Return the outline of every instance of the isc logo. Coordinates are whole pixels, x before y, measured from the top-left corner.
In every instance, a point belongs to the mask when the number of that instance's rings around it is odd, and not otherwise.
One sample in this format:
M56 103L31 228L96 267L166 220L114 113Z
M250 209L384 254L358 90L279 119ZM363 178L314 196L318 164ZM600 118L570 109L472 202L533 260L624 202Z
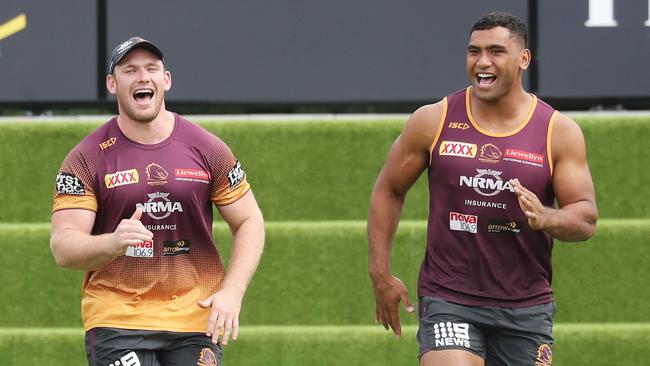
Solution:
M469 125L468 123L456 122L451 122L448 124L448 128L453 129L457 129L464 130L469 129Z
M450 226L450 230L457 231L461 231L473 233L477 233L477 227L478 217L474 215L470 215L454 212L450 212L449 217Z
M116 139L117 138L113 137L99 144L99 145L102 150L103 150L115 144L116 143Z

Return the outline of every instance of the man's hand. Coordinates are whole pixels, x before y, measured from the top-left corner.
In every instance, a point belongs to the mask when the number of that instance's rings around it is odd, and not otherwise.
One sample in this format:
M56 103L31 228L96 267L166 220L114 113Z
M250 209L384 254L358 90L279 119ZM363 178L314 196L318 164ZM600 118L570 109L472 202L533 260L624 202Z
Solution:
M520 183L518 179L511 179L509 182L513 187L518 200L519 206L527 218L530 227L535 230L543 230L547 225L547 218L548 208L542 205L541 201L539 199L535 194L528 190Z
M392 275L388 275L380 278L373 278L373 283L376 301L376 322L381 322L386 330L392 329L398 339L401 335L401 324L399 314L399 303L403 301L406 311L412 313L415 309L411 304L408 297L408 292L404 284L396 277Z
M131 218L122 220L118 225L112 236L109 249L114 256L119 256L125 254L129 246L133 246L145 241L149 241L153 239L153 233L146 229L140 221L142 214L142 209L137 207Z
M237 340L239 324L239 315L241 308L242 296L222 288L208 298L197 303L202 308L212 308L207 327L206 335L212 338L212 343L217 344L221 337L221 345L226 346L232 333L232 340Z

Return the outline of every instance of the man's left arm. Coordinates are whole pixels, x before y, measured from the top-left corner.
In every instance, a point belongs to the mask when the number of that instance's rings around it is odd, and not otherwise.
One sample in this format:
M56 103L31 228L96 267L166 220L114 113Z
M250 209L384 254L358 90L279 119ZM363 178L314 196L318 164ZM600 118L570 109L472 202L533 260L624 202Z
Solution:
M243 197L228 205L218 207L220 214L228 224L233 235L232 250L223 285L217 292L206 299L198 302L199 306L205 308L212 307L206 334L212 338L213 343L217 343L220 337L222 345L227 345L230 335L234 341L238 337L239 317L242 300L249 283L259 263L264 247L264 220L251 189Z
M530 226L537 230L543 230L559 240L568 242L585 241L593 236L596 228L597 212L594 187L586 158L586 151L584 137L577 123L564 115L558 114L551 136L551 158L553 162L553 168L552 183L559 208L544 207L536 196L521 185L517 179L511 180L521 208L527 217Z

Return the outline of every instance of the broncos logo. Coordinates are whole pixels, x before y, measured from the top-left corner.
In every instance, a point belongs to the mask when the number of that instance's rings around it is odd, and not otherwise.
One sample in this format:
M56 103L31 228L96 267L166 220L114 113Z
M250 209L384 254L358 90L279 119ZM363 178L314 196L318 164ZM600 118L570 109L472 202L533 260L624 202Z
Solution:
M198 366L218 366L218 361L213 351L209 348L203 348L200 355L197 365Z
M484 145L481 148L480 157L484 159L497 160L502 156L502 154L498 147L493 144L489 143Z
M537 355L536 366L551 366L552 364L552 352L551 347L547 344L543 344L538 348Z
M161 166L155 163L150 163L146 168L147 180L150 185L158 185L165 184L168 176L168 172Z

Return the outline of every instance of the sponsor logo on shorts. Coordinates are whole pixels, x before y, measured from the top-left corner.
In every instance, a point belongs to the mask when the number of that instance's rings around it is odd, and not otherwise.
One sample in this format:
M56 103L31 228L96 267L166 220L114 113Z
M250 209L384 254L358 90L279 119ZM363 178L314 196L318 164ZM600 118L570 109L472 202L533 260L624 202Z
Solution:
M500 176L503 172L490 169L475 169L479 173L472 177L464 176L460 176L460 180L459 185L473 188L475 192L479 193L481 195L491 197L489 196L494 196L505 190L507 190L514 193L514 189L508 181L503 181Z
M552 351L551 347L547 344L543 344L538 348L536 362L535 366L551 366L552 364Z
M164 241L163 246L163 256L172 256L189 253L190 249L190 240L172 240L168 241Z
M439 322L439 323L434 324L434 337L435 347L459 346L467 348L470 348L469 326L468 323Z
M154 255L154 247L152 241L144 241L136 245L127 247L127 250L125 254L127 256L141 258L152 258Z
M482 145L480 151L479 160L483 162L490 163L497 163L502 156L503 155L499 148L493 144L490 143Z
M241 164L238 160L233 167L228 173L227 176L229 183L230 188L231 188L235 187L241 183L244 178L245 174L241 166Z
M104 179L106 187L109 189L114 187L138 183L139 181L139 175L137 169L132 169L124 171L120 171L110 174L106 174Z
M449 220L450 230L458 231L462 231L472 233L477 233L477 225L478 217L474 215L470 215L459 213L454 212L450 212L449 216Z
M163 185L167 183L168 173L163 167L156 163L151 163L146 167L147 181L147 185Z
M152 218L158 220L166 218L176 212L184 212L180 202L171 201L168 197L171 193L159 192L147 194L149 200L144 203L137 203L135 207L140 207L142 211Z
M85 187L82 181L73 174L65 172L59 172L56 178L56 189L58 194L67 195L85 195Z
M99 144L100 149L103 150L115 144L117 139L114 137L112 137L107 140L100 143Z
M468 143L452 141L442 141L439 148L439 155L444 156L453 156L471 158L475 158L477 151L477 145Z
M198 169L180 168L175 168L175 179L178 181L183 181L204 183L208 184L210 183L211 175L207 172L203 170Z
M453 129L457 129L464 130L469 129L469 124L464 122L449 122L448 127L448 128Z
M515 149L507 148L504 154L504 161L508 161L535 166L538 167L543 167L544 159L544 155Z
M201 351L197 364L197 366L218 366L218 362L217 358L214 353L210 348L203 348Z
M141 366L141 364L137 355L134 351L130 351L130 352L123 356L118 360L116 360L110 363L109 366Z
M521 231L521 223L517 221L508 220L504 219L490 219L488 222L487 231L490 233L504 233L519 234Z

